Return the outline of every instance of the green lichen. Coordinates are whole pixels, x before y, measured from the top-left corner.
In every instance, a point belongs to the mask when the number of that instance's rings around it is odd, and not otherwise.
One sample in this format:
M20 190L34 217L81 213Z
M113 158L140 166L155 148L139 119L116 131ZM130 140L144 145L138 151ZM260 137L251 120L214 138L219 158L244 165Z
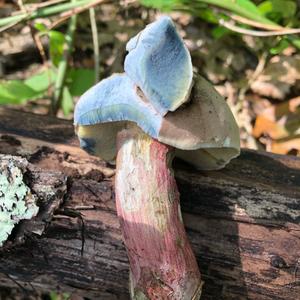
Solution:
M14 163L13 159L9 159L7 160L2 160L0 164L0 247L5 242L16 224L21 220L26 219L30 219L36 215L39 208L35 205L36 200L33 194L31 194L30 190L23 180L23 174L21 169Z

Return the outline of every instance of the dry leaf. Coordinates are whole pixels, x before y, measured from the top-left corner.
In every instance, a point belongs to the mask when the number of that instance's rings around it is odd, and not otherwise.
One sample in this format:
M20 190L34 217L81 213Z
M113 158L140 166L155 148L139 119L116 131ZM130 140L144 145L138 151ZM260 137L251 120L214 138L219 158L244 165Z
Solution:
M282 142L272 142L271 149L272 152L280 154L286 154L292 151L293 150L297 150L295 151L299 154L296 155L300 155L300 138L296 138Z
M269 63L265 69L257 78L251 85L251 89L256 93L263 96L283 100L290 92L292 86L296 85L300 78L300 55L295 55L293 56L275 56L271 59Z
M266 134L272 138L273 139L279 139L288 136L288 132L285 130L283 126L281 126L277 123L269 119L262 115L261 115L256 118L255 125L253 131L253 136L257 138L261 136Z

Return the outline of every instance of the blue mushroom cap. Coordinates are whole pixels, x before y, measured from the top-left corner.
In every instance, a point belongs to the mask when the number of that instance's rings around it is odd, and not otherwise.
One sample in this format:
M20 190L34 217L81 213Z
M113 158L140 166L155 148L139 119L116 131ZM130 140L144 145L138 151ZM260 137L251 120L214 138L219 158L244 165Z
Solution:
M107 161L114 161L116 154L116 135L124 128L131 126L130 121L136 123L143 131L159 141L177 148L176 155L200 169L217 169L222 167L231 159L239 154L239 131L232 114L225 101L202 76L196 76L191 104L180 108L174 112L169 112L164 118L155 110L126 74L116 74L98 83L84 94L76 105L74 121L81 147L90 154L94 154Z
M98 156L107 161L114 161L116 153L116 139L117 133L127 126L128 121L134 122L145 132L154 138L157 138L161 127L162 120L162 116L158 114L148 101L144 99L142 94L131 80L126 74L115 74L103 80L91 88L85 93L81 97L75 108L74 119L74 123L79 140L81 148L87 152Z
M183 103L187 101L191 90L193 73L191 58L189 52L178 34L174 25L170 18L165 16L150 24L142 31L128 42L126 48L129 52L125 59L124 67L125 71L135 84L139 86L154 107L161 115L165 115L169 111L174 111Z
M76 106L74 116L74 125L93 125L101 123L121 121L131 121L136 123L148 134L155 138L157 137L162 120L161 116L152 108L152 106L140 97L137 92L137 88L131 80L126 74L115 74L106 79L103 80L94 86L82 95Z
M140 33L129 41L127 45L128 54L125 60L125 69L126 73L113 75L95 85L82 95L75 108L74 123L81 147L90 154L94 154L107 161L113 161L116 156L116 136L122 129L137 125L147 134L161 142L176 147L175 155L190 163L199 169L219 169L240 153L239 130L232 114L224 99L215 91L211 84L199 75L195 76L191 102L187 105L178 107L188 99L192 85L192 67L190 55L176 31L175 27L169 17L164 17L149 25Z

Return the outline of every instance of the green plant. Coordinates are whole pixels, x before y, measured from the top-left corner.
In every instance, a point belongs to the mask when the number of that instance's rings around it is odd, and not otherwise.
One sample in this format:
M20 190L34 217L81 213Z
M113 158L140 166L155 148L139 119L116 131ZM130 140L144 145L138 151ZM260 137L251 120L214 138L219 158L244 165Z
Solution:
M212 30L212 34L216 39L225 34L238 33L264 37L270 36L274 38L270 43L270 54L278 54L291 44L300 49L300 40L297 36L300 32L299 28L294 29L291 27L300 27L299 19L300 15L296 2L292 0L270 0L262 1L240 0L183 0L139 0L143 5L165 11L184 11L215 25ZM235 21L234 25L228 21Z
M51 67L49 70L45 70L24 80L18 80L0 81L0 104L23 104L30 100L34 100L40 98L49 96L47 94L48 89L53 86L57 78L57 74ZM79 96L91 86L94 84L94 71L90 69L78 68L79 69L69 68L66 75L65 84L65 90L69 95L64 97L72 97ZM65 115L73 108L73 100L71 107L67 106L68 102L65 100L62 102Z
M174 10L172 9L181 10L185 10L200 16L208 9L211 11L208 7L210 5L227 10L231 12L250 19L267 24L271 24L275 25L272 21L264 17L260 12L256 5L252 1L248 0L238 0L234 1L230 0L197 0L193 1L181 0L170 0L166 1L162 0L141 0L142 4L160 9L167 10Z
M51 291L49 295L50 299L53 300L67 300L71 298L69 297L71 297L69 293L59 293L52 291Z
M22 22L39 18L43 18L48 17L53 15L57 15L61 13L68 12L72 15L74 12L78 13L83 11L104 1L102 0L93 0L95 1L87 0L79 0L75 2L60 3L53 5L50 1L51 4L39 7L33 10L29 9L25 11L22 10L11 16L4 18L0 19L0 26L12 26L19 22ZM0 28L0 33L2 29L4 28Z
M49 40L49 53L51 64L41 72L25 80L0 81L0 104L22 104L29 100L33 100L43 97L51 98L51 110L54 115L60 107L66 116L73 110L73 97L81 94L98 80L99 72L99 58L97 42L97 31L93 7L101 3L109 2L105 0L72 0L68 2L64 1L57 3L50 1L40 4L26 3L20 11L0 20L0 32L4 31L21 22L32 22L38 18L48 18L52 16L58 16L49 27L35 21L34 26L39 38L47 36ZM211 29L212 37L219 38L223 35L240 33L258 36L270 36L271 38L264 40L271 56L280 53L290 45L300 49L300 40L297 35L300 31L297 27L300 27L300 13L295 0L268 0L262 1L238 0L141 0L139 2L143 5L165 11L170 11L174 10L187 12L212 24ZM77 14L90 9L95 59L95 70L69 68L69 61L72 51L74 35L77 26L76 18ZM65 34L52 28L66 20L70 18L67 30Z
M66 34L56 30L48 29L43 23L35 22L34 27L37 32L38 39L46 36L49 40L49 49L50 65L45 66L43 71L30 77L25 80L18 80L0 81L0 104L22 104L30 100L35 100L42 97L51 98L51 110L54 115L60 107L63 111L64 115L68 115L72 111L74 106L73 97L82 95L81 94L95 83L95 72L90 69L85 69L81 68L75 69L68 66L69 57L72 51L74 34L76 29L77 14L73 14L70 19ZM69 5L57 5L60 7L73 7ZM53 12L59 9L46 10L46 12ZM43 9L39 14L43 14L47 15ZM69 3L74 5L73 1Z

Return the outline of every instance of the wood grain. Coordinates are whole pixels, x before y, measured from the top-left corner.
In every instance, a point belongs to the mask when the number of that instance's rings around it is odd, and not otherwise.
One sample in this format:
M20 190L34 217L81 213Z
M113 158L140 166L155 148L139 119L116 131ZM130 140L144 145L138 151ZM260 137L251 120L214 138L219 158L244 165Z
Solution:
M43 174L40 184L44 184L48 173L53 178L47 182L55 186L56 178L67 188L57 188L56 199L62 202L54 214L45 221L45 230L41 236L27 230L25 240L18 244L14 239L21 227L17 228L10 241L0 252L0 287L23 287L23 292L33 294L35 290L57 290L72 292L91 299L129 299L128 290L128 261L122 241L115 209L113 181L114 168L78 149L71 122L4 109L0 108L0 152L15 155L23 155L30 163L28 183L34 193L34 186L38 187L39 179L35 174ZM260 152L243 150L241 156L230 163L224 170L205 172L196 171L179 161L175 161L175 174L180 193L184 223L204 281L202 300L215 299L295 300L300 298L300 159L289 156L283 156ZM43 201L41 193L38 198Z

